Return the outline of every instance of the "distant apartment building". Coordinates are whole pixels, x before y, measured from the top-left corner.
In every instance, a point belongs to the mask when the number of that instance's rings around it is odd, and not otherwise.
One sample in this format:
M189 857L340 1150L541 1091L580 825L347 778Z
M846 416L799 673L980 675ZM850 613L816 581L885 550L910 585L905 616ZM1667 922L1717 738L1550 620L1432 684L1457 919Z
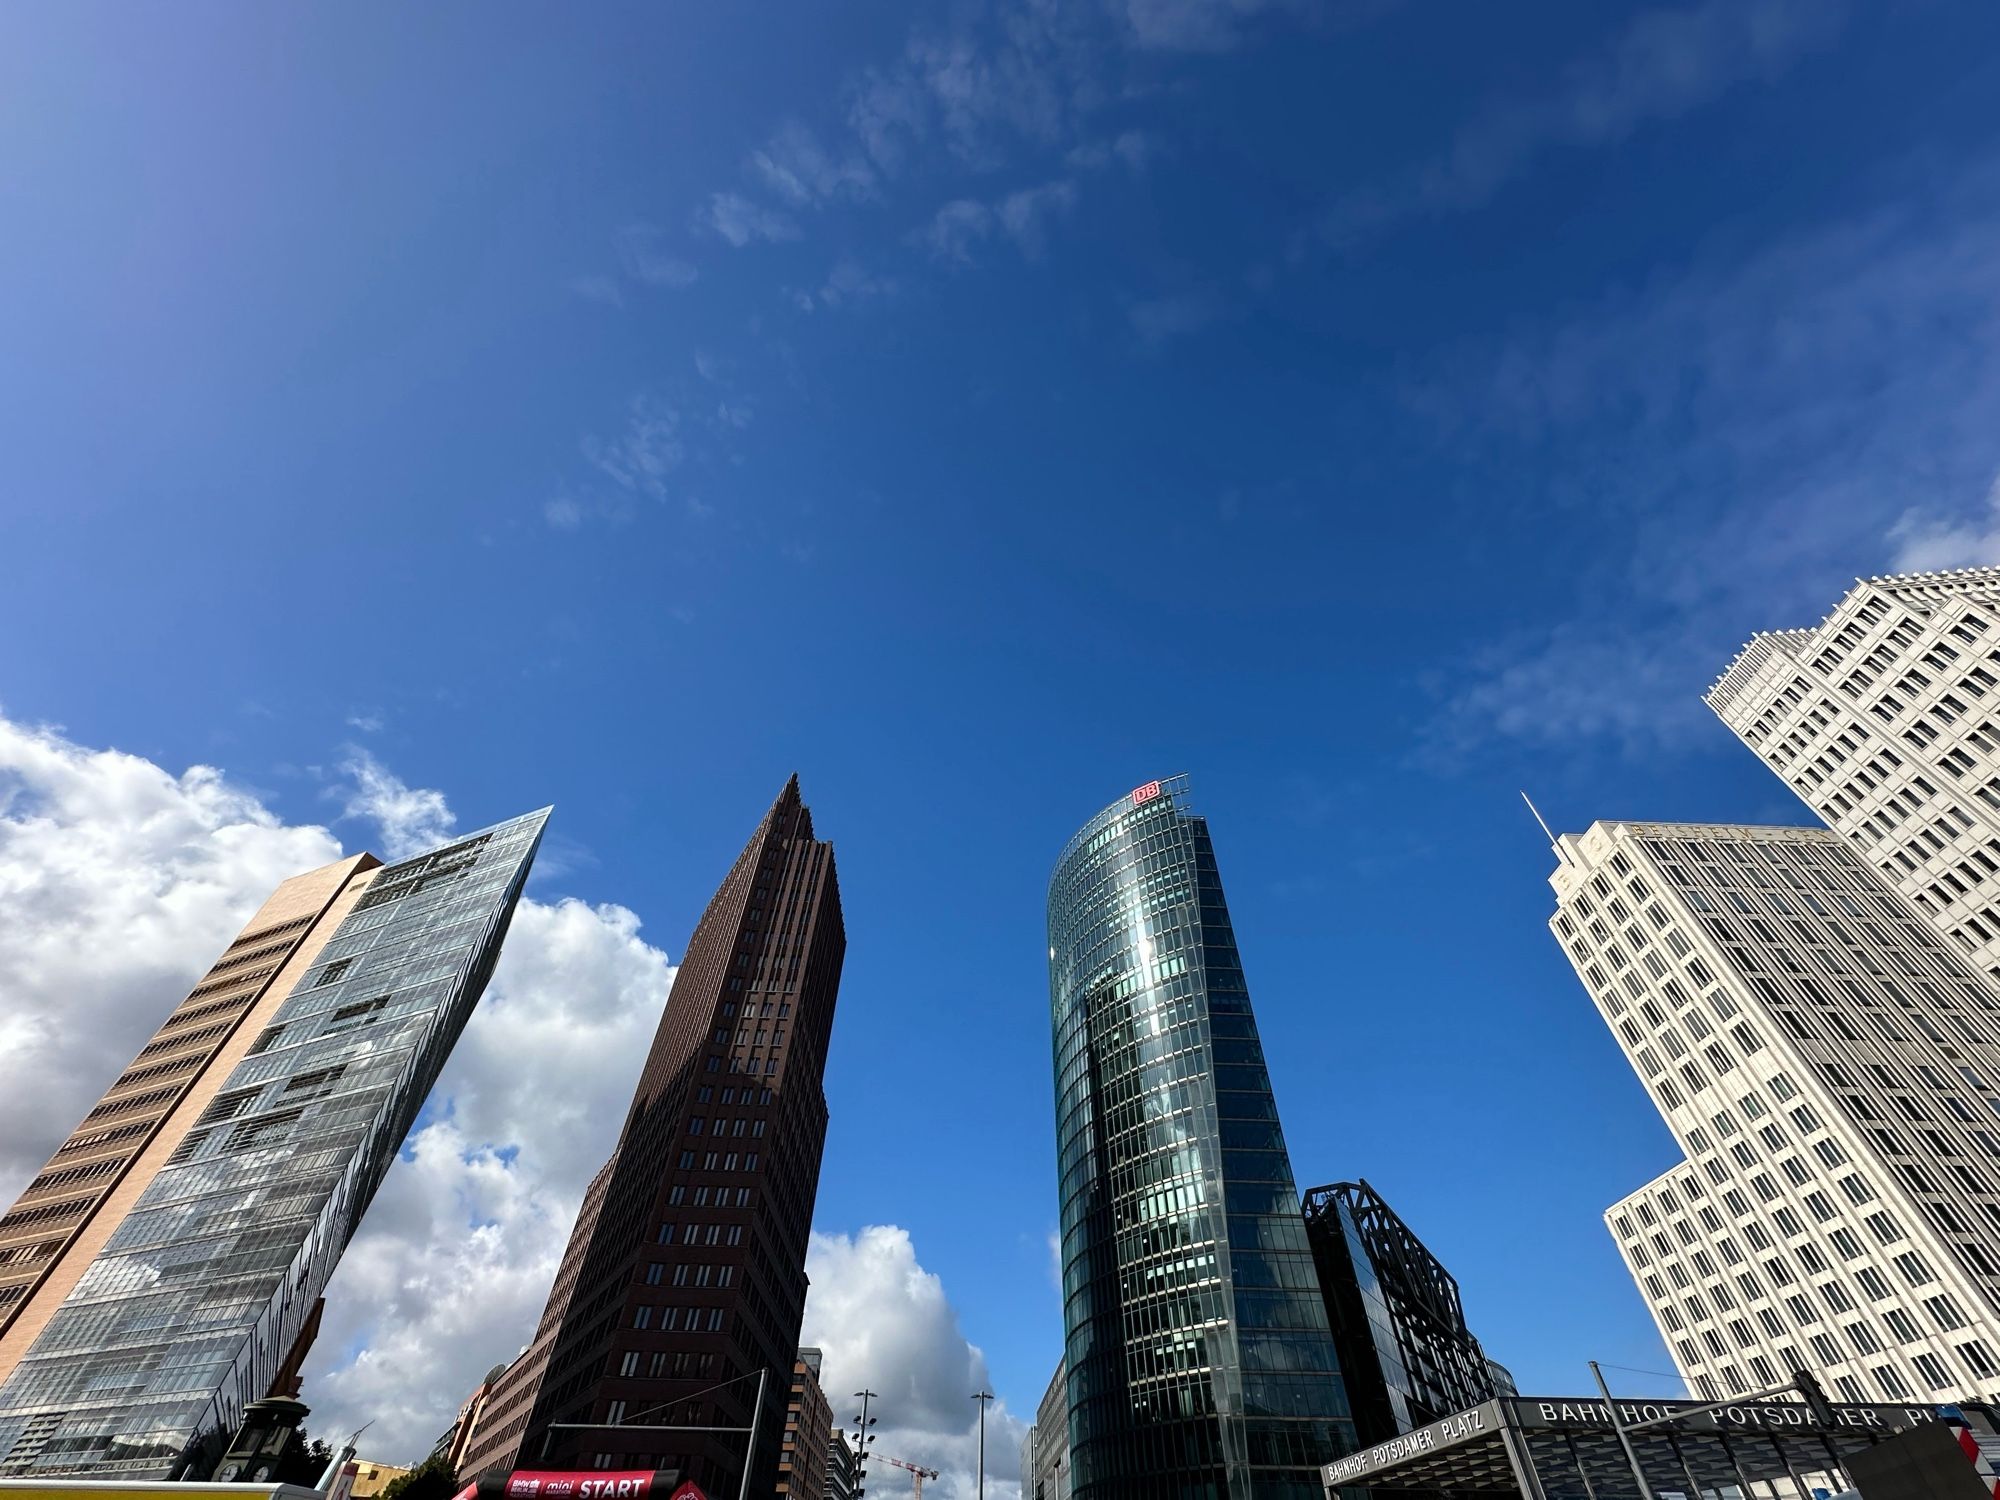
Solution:
M766 813L697 924L680 964L617 1144L578 1218L534 1343L489 1399L488 1433L469 1447L464 1474L515 1461L560 1468L673 1469L711 1494L736 1494L749 1464L749 1494L775 1492L787 1390L795 1360L806 1289L804 1264L828 1117L822 1081L846 943L832 846L818 838L794 777Z
M1020 1461L1022 1500L1070 1500L1067 1362L1061 1359L1041 1399L1035 1421L1023 1438Z
M1968 954L1883 883L1850 839L1816 829L1606 822L1556 840L1554 933L1687 1158L1609 1210L1606 1219L1685 1380L1710 1400L1784 1383L1795 1368L1814 1371L1847 1402L1989 1400L2000 1397L2000 999Z
M467 1453L480 1430L491 1397L500 1378L509 1368L507 1362L491 1367L470 1395L463 1401L453 1422L438 1438L429 1457L445 1464L454 1473L464 1464Z
M855 1474L856 1463L853 1449L844 1430L835 1426L829 1448L827 1470L827 1500L854 1500L857 1491L863 1487Z
M349 1493L353 1500L372 1500L397 1479L405 1477L413 1471L411 1467L388 1464L363 1459L355 1461L355 1472Z
M1818 626L1756 635L1709 691L1706 700L1719 717L1865 860L1944 932L1991 978L2000 979L2000 567L1880 577L1856 583Z
M822 1354L818 1348L800 1348L792 1372L780 1453L776 1493L790 1500L825 1500L827 1492L827 1470L832 1431L832 1408L820 1385Z
M201 1476L234 1431L245 1405L290 1385L317 1322L318 1299L490 976L547 816L545 809L387 867L362 855L285 882L115 1083L0 1224L0 1258L17 1293L0 1347L0 1476L141 1479Z
M1364 1181L1332 1184L1305 1192L1304 1212L1320 1286L1361 1446L1368 1447L1513 1391L1511 1377L1487 1355L1467 1325L1457 1281L1377 1192Z

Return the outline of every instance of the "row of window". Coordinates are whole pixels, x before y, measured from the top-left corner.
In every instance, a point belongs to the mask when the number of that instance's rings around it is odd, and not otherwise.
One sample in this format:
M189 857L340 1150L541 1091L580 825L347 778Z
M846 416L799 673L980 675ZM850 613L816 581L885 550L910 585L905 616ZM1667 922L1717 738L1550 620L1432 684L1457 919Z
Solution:
M685 1307L677 1305L657 1306L643 1303L635 1308L631 1327L635 1330L706 1332L720 1332L725 1326L728 1311L721 1307Z
M731 1265L717 1265L707 1262L695 1264L684 1262L674 1264L651 1262L644 1267L641 1278L646 1285L663 1285L707 1287L712 1285L724 1289L733 1283L736 1268Z
M617 1356L617 1374L626 1377L667 1378L705 1377L713 1374L717 1357L714 1353L696 1353L684 1350L658 1351L626 1351ZM607 1421L616 1424L624 1420L626 1402L613 1402L612 1409L617 1415L607 1415Z
M759 1153L753 1152L744 1153L732 1152L722 1153L711 1151L701 1154L701 1170L743 1171L752 1172L759 1170ZM685 1150L680 1153L678 1164L680 1170L695 1170L697 1153L691 1150Z
M717 1138L728 1136L743 1137L747 1133L754 1138L760 1138L765 1134L766 1122L764 1118L733 1117L733 1130L731 1117L716 1117L712 1134ZM707 1124L707 1117L695 1116L688 1120L687 1135L696 1136L704 1134Z
M742 1244L743 1225L734 1225L690 1223L678 1226L672 1222L661 1223L655 1242L662 1245L682 1244L688 1246L725 1244L733 1246Z

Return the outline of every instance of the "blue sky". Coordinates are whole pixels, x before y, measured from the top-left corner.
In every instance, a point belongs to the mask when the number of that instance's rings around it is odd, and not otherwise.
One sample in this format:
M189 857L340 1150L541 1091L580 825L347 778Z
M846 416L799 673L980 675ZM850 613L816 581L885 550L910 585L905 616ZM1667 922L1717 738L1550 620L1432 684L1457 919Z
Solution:
M1055 1217L1042 899L1049 862L1072 829L1134 783L1184 769L1211 818L1300 1184L1366 1175L1459 1274L1478 1331L1528 1390L1579 1390L1586 1361L1670 1368L1597 1215L1670 1162L1670 1141L1545 932L1550 856L1516 796L1526 786L1560 832L1602 816L1802 822L1805 811L1702 708L1698 695L1751 630L1814 622L1856 574L2000 558L2000 16L1990 6L1727 0L1654 6L995 2L936 6L12 6L0 24L0 708L174 768L214 763L294 821L329 818L324 772L357 743L475 824L550 802L561 891L630 908L671 955L757 817L793 769L839 855L851 942L832 1065L821 1228L903 1225L1016 1411L1033 1408L1061 1343L1047 1242Z

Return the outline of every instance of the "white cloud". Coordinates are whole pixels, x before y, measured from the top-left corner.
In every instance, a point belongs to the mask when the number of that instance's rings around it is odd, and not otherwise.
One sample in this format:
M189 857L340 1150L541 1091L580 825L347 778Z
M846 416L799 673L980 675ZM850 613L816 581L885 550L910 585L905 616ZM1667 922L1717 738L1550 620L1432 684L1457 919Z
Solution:
M917 237L938 258L958 264L971 264L973 244L984 239L991 231L994 216L985 204L973 199L959 199L944 204Z
M496 976L433 1092L426 1120L388 1176L329 1289L326 1325L305 1370L311 1429L333 1439L373 1418L369 1451L390 1460L419 1458L487 1367L512 1355L533 1329L584 1184L607 1154L672 978L667 957L642 939L638 917L618 906L524 900L518 908ZM0 1203L9 1200L279 881L342 856L326 828L287 826L253 794L205 766L174 775L135 755L78 746L57 732L0 720L0 970ZM400 838L425 825L448 838L452 822L440 793L413 789L373 761L356 768L359 816L385 815Z
M1060 179L1034 187L1014 192L1003 199L997 206L997 215L1002 226L1027 258L1038 259L1046 248L1048 224L1053 218L1067 213L1075 204L1078 195L1075 183L1069 179Z
M440 791L411 787L389 771L366 749L349 746L339 766L352 785L328 790L330 795L343 798L342 818L359 818L374 823L380 831L380 856L392 863L447 841L455 821Z
M434 1089L429 1116L389 1175L328 1289L326 1322L304 1374L314 1432L333 1437L372 1419L369 1451L396 1460L422 1456L488 1367L512 1356L529 1337L544 1305L584 1185L609 1153L674 972L664 953L643 941L638 917L622 907L524 900L517 910L498 971Z
M250 792L203 765L176 775L134 754L80 747L56 731L0 718L0 954L0 1203L9 1202L280 880L339 858L342 846L325 827L286 827Z
M1900 198L1742 254L1657 273L1644 285L1491 349L1451 357L1407 390L1466 461L1497 477L1481 504L1509 509L1507 524L1561 548L1604 528L1619 547L1577 579L1578 597L1559 606L1564 623L1515 637L1442 684L1446 743L1469 752L1493 735L1579 747L1591 739L1635 747L1676 740L1701 718L1697 697L1753 632L1815 622L1856 576L2000 556L1991 488L2000 453L1991 414L2000 407L2000 170L1950 180L1918 162L1894 174ZM1508 489L1506 474L1554 474L1531 501Z
M1156 135L1137 129L1128 129L1114 137L1087 142L1072 148L1064 157L1068 164L1081 169L1099 170L1117 161L1136 175L1142 173L1161 152L1162 144Z
M618 283L610 276L595 273L574 278L569 285L570 291L579 298L621 308L624 299Z
M1711 660L1677 648L1674 629L1636 629L1600 622L1564 622L1549 630L1522 634L1475 653L1423 747L1422 758L1435 765L1456 766L1475 757L1494 735L1527 744L1560 749L1603 741L1631 754L1687 745L1713 729L1700 696L1727 659L1719 654Z
M718 234L731 245L740 248L754 241L781 241L798 238L798 225L786 215L758 204L738 193L725 191L714 193L707 208L697 216L697 222Z
M818 293L819 302L825 306L837 306L844 302L865 300L892 295L897 285L894 279L870 272L858 262L850 258L841 260L833 266Z
M575 531L581 526L583 519L583 509L576 500L568 496L559 496L544 502L543 515L546 522L552 529L563 531Z
M637 282L679 290L693 285L700 274L694 265L668 251L664 232L649 225L632 225L619 232L615 239L621 265L627 275Z
M350 712L344 721L347 725L363 733L378 733L386 726L386 718L379 709L357 709Z
M1127 307L1127 317L1134 331L1144 343L1157 346L1172 338L1193 332L1215 321L1222 311L1213 298L1201 293L1185 293L1135 301Z
M865 70L850 84L847 123L877 167L889 174L899 170L928 132L928 110L921 84L901 68Z
M680 412L653 395L641 393L629 402L625 430L616 438L607 440L591 436L583 441L585 459L623 489L663 500L667 495L666 479L681 463L686 454L680 436Z
M751 165L766 184L796 206L807 208L838 197L860 198L872 194L876 176L866 161L854 156L837 157L827 151L810 131L795 121L782 125L762 149L752 154Z
M851 1428L856 1410L849 1392L867 1388L879 1394L870 1411L880 1417L875 1451L938 1469L943 1477L925 1489L943 1500L969 1500L976 1494L978 1411L971 1394L991 1387L984 1354L966 1339L939 1277L919 1265L908 1231L896 1226L874 1225L853 1236L813 1234L806 1259L810 1288L800 1343L823 1349L823 1384L834 1404L834 1422ZM996 1401L985 1417L987 1494L995 1500L1018 1497L1018 1449L1027 1424ZM877 1464L867 1480L871 1492L894 1494L899 1471Z
M1935 571L2000 563L2000 476L1995 477L1980 514L1957 519L1941 518L1926 510L1907 509L1889 529L1888 539L1894 550L1892 567L1896 571Z
M1102 28L1091 7L1027 0L962 15L960 28L945 35L924 29L911 35L894 63L865 70L849 86L847 125L880 171L893 175L935 138L960 162L982 169L998 165L1010 145L1022 140L1044 149L1075 138L1078 123L1106 93L1096 76L1102 64Z
M1847 8L1842 0L1704 0L1701 4L1650 9L1632 17L1602 49L1571 64L1558 88L1538 98L1498 101L1485 108L1457 133L1450 149L1397 187L1366 189L1336 204L1321 226L1327 238L1344 241L1417 211L1458 211L1482 204L1550 147L1591 148L1615 144L1649 122L1671 119L1707 105L1739 85L1774 79L1804 54L1829 43L1841 29Z
M1267 0L1124 0L1123 12L1132 40L1142 48L1188 52L1216 52L1230 49L1241 41L1247 23L1268 8Z

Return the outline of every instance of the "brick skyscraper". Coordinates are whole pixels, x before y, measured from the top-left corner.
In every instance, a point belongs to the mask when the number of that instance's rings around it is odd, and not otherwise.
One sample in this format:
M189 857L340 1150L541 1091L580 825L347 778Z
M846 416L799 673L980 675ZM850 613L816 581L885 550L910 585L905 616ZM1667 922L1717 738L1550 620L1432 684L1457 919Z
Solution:
M572 1235L537 1345L547 1339L546 1367L523 1372L537 1387L479 1452L485 1463L552 1467L675 1468L716 1497L735 1495L744 1469L744 1436L684 1429L748 1425L764 1370L764 1401L752 1454L749 1494L772 1495L807 1284L803 1269L827 1122L822 1078L846 944L832 846L816 838L794 776L765 816L698 923L681 963L618 1144L600 1177L601 1199Z

